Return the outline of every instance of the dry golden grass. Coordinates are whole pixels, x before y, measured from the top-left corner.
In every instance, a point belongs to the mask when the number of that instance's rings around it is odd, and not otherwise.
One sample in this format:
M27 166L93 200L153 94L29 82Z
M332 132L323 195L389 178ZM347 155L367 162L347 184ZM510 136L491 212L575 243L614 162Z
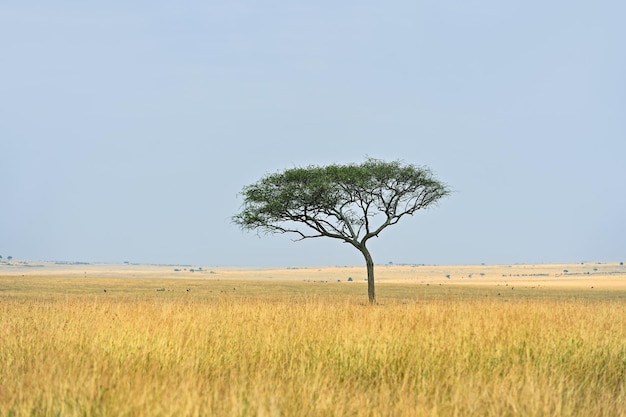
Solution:
M138 278L100 278L32 275L0 277L0 416L541 416L626 416L626 293L622 290L550 289L498 286L381 283L378 288L380 305L368 306L365 282L324 283L268 279L259 280Z

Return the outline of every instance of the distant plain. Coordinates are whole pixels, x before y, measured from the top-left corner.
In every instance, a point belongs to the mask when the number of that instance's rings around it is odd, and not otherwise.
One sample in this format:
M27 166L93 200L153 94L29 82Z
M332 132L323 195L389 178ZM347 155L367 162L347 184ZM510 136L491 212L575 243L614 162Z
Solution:
M108 291L133 295L133 289L159 287L171 291L193 288L197 291L210 291L221 286L230 287L229 281L239 281L240 290L247 288L253 293L278 294L322 292L365 294L366 272L364 265L344 266L249 268L189 265L113 264L56 262L12 260L0 260L0 292L29 292L34 289L75 293L101 292L104 286L109 286ZM395 298L399 295L410 298L412 294L423 294L438 287L502 292L507 289L539 294L543 292L578 292L589 295L606 291L614 297L626 292L626 267L620 262L605 263L593 262L545 264L471 265L377 265L375 270L378 296L381 302L387 296ZM313 284L330 284L325 286Z

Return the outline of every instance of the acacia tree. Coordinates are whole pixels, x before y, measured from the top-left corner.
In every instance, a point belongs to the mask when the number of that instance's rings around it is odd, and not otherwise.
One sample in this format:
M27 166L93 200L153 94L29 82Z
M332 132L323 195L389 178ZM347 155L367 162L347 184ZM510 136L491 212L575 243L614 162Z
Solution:
M396 161L388 162L371 158L360 164L313 166L288 169L281 172L267 175L255 183L244 187L241 193L244 199L241 211L231 219L244 230L254 230L258 232L275 234L291 233L297 235L297 240L321 237L335 238L353 246L363 254L366 263L369 301L375 304L374 261L367 247L367 242L389 226L394 225L402 218L432 205L450 192L448 187L437 180L429 169Z

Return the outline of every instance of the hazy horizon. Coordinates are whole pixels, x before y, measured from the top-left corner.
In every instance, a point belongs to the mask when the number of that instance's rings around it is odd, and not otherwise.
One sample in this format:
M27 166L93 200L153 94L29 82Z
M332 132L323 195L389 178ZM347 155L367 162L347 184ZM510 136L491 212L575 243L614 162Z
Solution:
M0 263L6 263L8 261L24 263L44 263L73 266L82 265L117 265L166 267L171 266L206 267L222 268L265 269L278 268L282 269L335 268L365 267L365 263L345 264L328 264L294 265L290 264L280 265L248 265L244 266L238 265L207 264L193 263L159 263L157 262L143 263L127 261L114 262L100 261L96 260L92 261L72 260L46 259L24 259L12 257L10 261L3 254ZM446 264L430 263L399 263L389 262L381 263L375 262L376 267L385 266L465 266L513 266L536 265L572 265L617 264L622 265L623 261L615 260L601 261L591 260L589 261L563 261L532 263L450 263Z
M22 259L13 257L10 261L18 262L35 263L39 262L63 265L132 265L139 266L143 265L150 266L198 266L203 267L205 266L231 268L284 268L288 269L293 268L339 267L357 267L361 264L336 264L328 265L324 264L316 265L272 265L260 266L252 265L246 266L211 264L204 264L188 263L184 264L178 263L140 263L127 261L117 262L110 262L94 260L94 261L69 260L49 259ZM424 264L402 263L375 263L376 266L385 266L389 265L404 266L442 266L442 264ZM450 265L501 265L499 264L447 264ZM553 264L576 264L573 262L556 262ZM619 263L619 261L607 262L598 262L601 263ZM8 261L4 255L0 261ZM513 265L526 265L524 264L510 264Z

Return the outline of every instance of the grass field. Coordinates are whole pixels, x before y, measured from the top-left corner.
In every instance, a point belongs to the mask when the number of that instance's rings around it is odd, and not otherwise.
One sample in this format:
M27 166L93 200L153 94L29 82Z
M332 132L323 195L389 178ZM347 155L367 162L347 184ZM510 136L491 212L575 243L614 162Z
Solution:
M0 270L0 416L626 416L626 292L623 275L613 273L620 265L598 266L543 266L545 273L529 267L413 267L381 268L377 306L367 305L366 283L358 278L359 268L240 271L202 268L207 273L167 273L151 268L128 267L124 272L80 266L74 269L17 268Z

